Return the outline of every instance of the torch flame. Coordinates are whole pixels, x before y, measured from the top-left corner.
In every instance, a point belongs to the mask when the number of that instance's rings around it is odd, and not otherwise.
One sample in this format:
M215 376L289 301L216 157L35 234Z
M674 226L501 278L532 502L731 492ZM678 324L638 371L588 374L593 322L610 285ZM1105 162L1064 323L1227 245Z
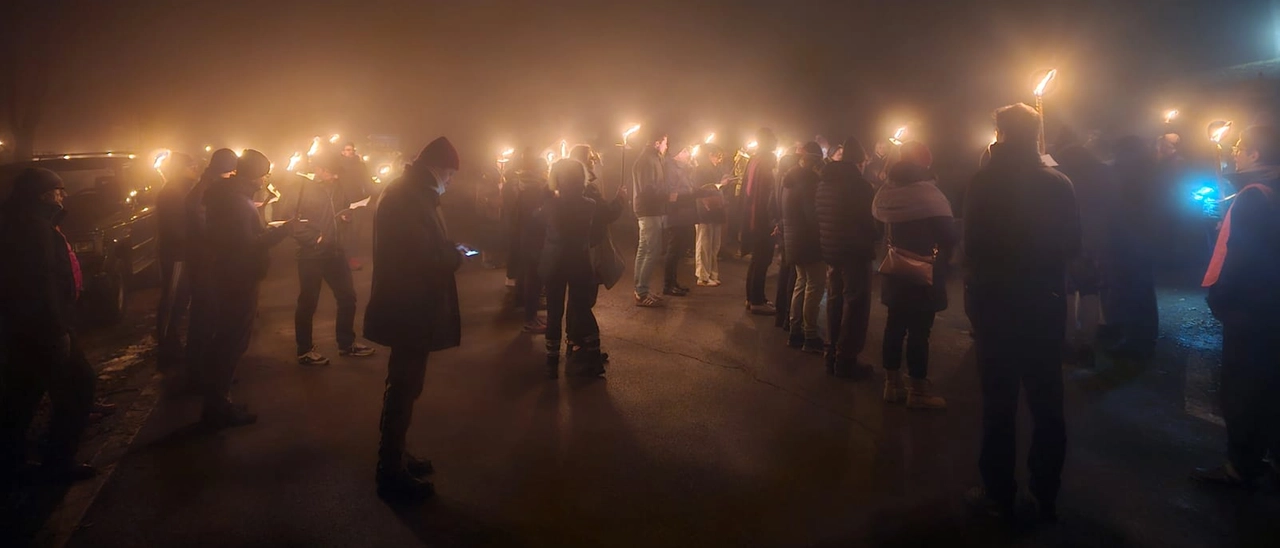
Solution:
M315 136L312 143L307 153L307 156L314 156L319 150L321 139L319 136Z
M715 137L715 133L713 132L708 135L704 140L704 144L707 144L712 143Z
M699 153L700 149L700 145L696 145L692 147L691 151L691 155L692 157L696 157Z
M509 158L515 153L514 148L508 148L504 150L503 150L501 154L502 158Z
M554 152L548 152L546 155L546 159L548 164L553 164L555 161L555 156Z
M340 135L335 133L330 137L329 142L332 144L336 144L340 139Z
M1224 125L1213 132L1211 136L1211 140L1215 143L1220 143L1221 139L1228 133L1232 126L1232 122L1228 120Z
M294 171L296 167L301 160L302 156L299 152L295 152L290 158L288 165L287 163L286 171L290 172Z
M167 160L170 154L169 150L165 149L158 153L153 163L153 169L159 170L163 164L165 160Z
M641 128L640 124L635 124L623 133L623 137L624 141L632 135L636 133Z
M747 142L746 148L747 150L751 150L757 148L758 146L758 142L753 140L748 143Z
M1178 110L1174 109L1175 110L1170 110L1165 113L1164 119L1165 123L1171 123L1173 119L1174 119L1180 114Z
M899 146L903 144L902 138L905 136L907 130L907 126L902 126L896 130L893 136L889 139L892 144Z
M779 160L786 152L786 147L778 147L775 151L775 155Z
M379 168L378 172L380 176L385 176L391 173L392 169L390 165L384 165Z
M562 139L560 142L560 158L568 158L568 154L567 141Z
M211 152L212 150L212 149L211 145L206 145L203 149L207 152Z
M1035 96L1039 97L1043 97L1047 87L1052 80L1056 77L1056 69L1050 69L1036 87L1034 91Z

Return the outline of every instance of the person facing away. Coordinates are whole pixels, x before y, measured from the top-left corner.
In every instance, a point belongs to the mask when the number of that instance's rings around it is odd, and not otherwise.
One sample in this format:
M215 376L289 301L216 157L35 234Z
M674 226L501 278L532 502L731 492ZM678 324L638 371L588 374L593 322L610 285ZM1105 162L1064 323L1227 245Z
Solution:
M1060 165L1056 168L1071 180L1077 197L1082 229L1082 251L1068 268L1067 302L1068 308L1065 352L1068 360L1087 367L1093 365L1095 358L1094 349L1102 316L1101 294L1104 278L1104 268L1111 262L1110 249L1113 233L1112 228L1115 212L1112 205L1115 197L1111 168L1100 161L1090 150L1074 144L1059 151L1053 156Z
M298 246L297 255L299 290L295 319L296 357L300 365L328 365L329 359L316 350L313 340L313 321L320 295L322 283L329 286L337 303L335 334L339 355L346 357L366 357L374 355L374 349L357 342L354 327L357 300L353 278L348 262L347 246L350 242L350 232L343 228L352 222L354 211L349 208L350 201L341 186L338 174L339 164L332 158L320 158L314 168L314 180L297 174L288 199L281 201L279 210L293 217L308 220L307 224L294 231L293 236Z
M1280 133L1272 126L1257 126L1246 129L1232 150L1237 171L1228 177L1239 191L1224 218L1210 264L1202 283L1208 290L1207 302L1213 314L1223 325L1221 383L1222 409L1227 431L1227 459L1221 466L1196 470L1195 476L1198 480L1252 490L1269 468L1265 459L1270 452L1270 469L1280 473L1276 460L1280 455L1280 367L1280 340L1276 336L1280 323L1275 317L1280 304L1280 228Z
M461 337L460 309L455 274L462 264L462 255L448 235L439 211L440 200L460 166L456 150L444 136L428 144L398 179L388 184L378 200L374 229L374 261L372 289L364 320L365 337L370 341L391 347L380 424L380 441L375 478L380 498L395 502L418 502L435 494L433 484L420 478L435 471L430 461L406 454L406 434L411 421L414 402L421 393L429 353L459 346Z
M600 163L599 155L587 145L579 145L570 150L570 158L578 160L586 167L586 182L583 194L596 203L596 210L592 220L589 248L592 257L593 283L587 296L588 307L593 309L597 301L600 286L610 289L620 281L625 267L611 239L609 227L620 218L626 206L627 186L620 184L612 200L606 200L596 181L595 169ZM575 316L566 316L565 329L568 336L565 342L566 356L571 359L578 349L600 347L598 326L593 313L585 319L587 329L577 329ZM601 351L598 358L601 363L608 362L609 354ZM582 333L583 340L574 339L573 333ZM594 325L595 331L590 331Z
M252 424L257 421L257 416L228 398L237 364L247 349L257 308L259 283L267 276L269 265L269 250L294 231L300 222L292 219L279 227L272 228L265 225L252 198L264 185L270 174L270 161L260 152L251 149L245 151L237 162L236 175L224 183L211 185L205 193L206 227L211 254L215 293L218 305L213 338L210 344L210 356L201 374L204 385L204 403L202 421L208 428L222 428Z
M543 295L544 285L537 273L542 247L545 241L545 222L542 216L542 210L546 202L552 195L547 179L546 163L530 149L526 148L513 175L518 186L516 210L516 221L518 228L520 276L516 289L520 293L524 320L522 329L525 333L538 334L545 333L545 320L538 315L539 305Z
M785 148L777 164L774 195L770 203L771 220L775 227L774 240L779 258L779 271L776 281L775 305L776 309L775 326L787 332L791 330L791 305L796 284L796 274L795 265L791 260L787 251L785 229L783 222L783 210L782 195L784 187L783 182L786 175L799 166L803 143L797 141L794 146ZM794 346L801 347L803 342L795 342Z
M864 377L870 374L871 367L858 363L858 357L865 348L871 305L872 263L875 257L875 243L878 239L878 227L871 213L875 191L862 175L867 159L865 150L856 138L850 137L840 147L840 159L832 162L823 168L815 199L823 261L829 265L828 330L830 334L826 358L827 372L842 378Z
M886 378L883 397L888 403L904 403L913 409L946 409L946 400L934 392L928 380L929 340L936 313L946 309L948 304L947 279L951 257L957 240L951 206L944 194L938 189L935 176L931 173L932 153L923 143L913 141L902 144L900 161L889 169L888 180L875 195L873 207L875 219L885 224L887 245L917 256L932 258L932 283L927 286L900 276L884 275L880 300L888 308L882 354ZM905 341L909 382L904 382L901 369Z
M663 168L668 196L667 213L664 225L664 272L663 295L680 297L687 296L690 289L679 284L678 278L679 267L686 255L694 250L697 207L696 200L699 195L694 186L691 147L685 147L666 159Z
M776 184L777 157L770 152L777 146L777 140L771 129L763 128L757 133L758 151L749 161L746 168L746 181L743 188L741 239L744 248L752 254L746 277L746 302L749 313L768 316L777 314L777 307L766 299L766 280L768 268L772 264L775 250L774 236L777 228L772 213Z
M784 247L795 274L795 281L790 308L790 346L802 348L805 353L822 354L826 345L820 335L818 323L820 304L826 288L827 265L822 261L819 223L816 206L816 194L820 181L819 171L824 167L822 148L815 142L808 142L801 147L797 165L783 177L781 200L781 219Z
M665 132L655 131L645 140L639 157L632 166L632 183L633 211L637 219L639 233L635 264L635 304L640 307L656 307L662 304L662 298L652 294L649 285L654 271L663 256L663 221L670 198L668 193L663 159L668 147L668 139Z
M974 177L965 200L964 241L966 276L970 293L969 314L975 326L975 350L981 374L983 409L980 466L983 486L967 493L969 504L1001 518L1011 518L1016 491L1016 417L1020 390L1024 389L1035 427L1028 459L1031 491L1044 518L1053 519L1066 450L1061 353L1065 328L1065 276L1067 264L1080 252L1081 238L1076 202L1069 178L1043 164L1038 149L1039 113L1023 103L996 110L997 143L991 147L991 161Z
M716 287L720 286L719 257L722 245L722 234L728 220L725 196L721 189L732 181L730 176L724 169L724 150L713 143L702 145L706 162L700 161L694 172L694 185L698 194L696 205L697 216L695 254L695 272L698 286Z
M574 341L594 341L594 348L577 347L571 355L572 369L565 372L591 376L603 374L603 362L600 357L599 329L592 311L592 298L598 286L592 264L590 252L593 222L599 208L595 201L585 196L586 168L577 160L567 159L552 165L551 177L557 184L557 196L548 201L545 212L546 225L546 242L543 247L539 273L546 283L548 303L548 324L546 342L548 374L553 378L558 376L560 353L565 315L574 318L568 338Z
M215 262L206 223L207 211L204 202L209 189L219 185L228 184L235 172L238 158L232 150L223 148L215 151L200 178L185 198L186 244L186 265L184 269L189 273L191 299L185 356L190 388L200 389L202 372L206 369L206 363L212 351L211 346L215 330L217 305L216 278L212 272Z
M95 372L78 346L74 328L74 309L84 285L77 258L58 226L65 214L63 202L67 195L62 179L51 170L30 167L17 175L8 198L0 205L0 283L0 332L6 359L0 382L0 486L10 484L26 464L26 433L46 392L52 406L47 440L42 449L41 475L58 482L86 480L97 473L92 466L75 462L76 451L94 401Z
M189 280L190 274L186 269L187 242L185 200L199 179L200 171L197 161L189 155L179 152L172 152L162 166L161 172L164 182L156 200L155 209L157 228L157 251L161 271L161 296L157 309L157 367L163 371L174 371L183 356L183 346L179 327L186 316L190 301Z
M1104 305L1109 330L1119 337L1107 349L1118 355L1147 360L1153 353L1159 334L1159 316L1154 278L1155 258L1153 249L1157 234L1171 228L1157 224L1156 201L1158 194L1154 153L1145 141L1133 135L1118 140L1115 147L1115 159L1112 170L1122 202L1128 205L1123 216L1119 216L1111 236L1114 260L1108 273L1109 279Z

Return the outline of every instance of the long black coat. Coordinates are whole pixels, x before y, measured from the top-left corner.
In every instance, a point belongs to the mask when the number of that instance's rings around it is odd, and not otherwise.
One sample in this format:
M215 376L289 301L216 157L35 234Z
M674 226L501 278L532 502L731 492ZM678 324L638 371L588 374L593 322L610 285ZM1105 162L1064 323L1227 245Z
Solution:
M161 259L171 261L186 260L187 236L187 215L186 200L197 181L179 178L165 183L159 193L156 201L157 237L157 252Z
M874 245L879 236L876 222L872 215L872 206L875 190L858 169L856 164L842 161L828 164L821 172L821 181L816 192L816 206L823 260L831 265L841 265L874 260L875 256Z
M374 230L374 267L371 293L364 320L364 336L369 340L386 346L423 347L430 352L459 346L461 337L460 307L454 274L461 265L462 256L448 236L445 225L438 210L439 198L434 177L428 173L414 173L412 169L402 177L389 184L378 199Z
M77 295L76 281L66 240L56 227L63 213L61 209L41 202L35 198L22 203L8 202L0 213L0 281L0 325L7 336L18 337L31 342L50 344L70 331L73 324L73 313Z
M787 264L802 265L822 262L822 253L819 236L819 224L816 207L816 193L820 179L819 174L812 169L797 165L784 176L782 187L781 206L784 246Z

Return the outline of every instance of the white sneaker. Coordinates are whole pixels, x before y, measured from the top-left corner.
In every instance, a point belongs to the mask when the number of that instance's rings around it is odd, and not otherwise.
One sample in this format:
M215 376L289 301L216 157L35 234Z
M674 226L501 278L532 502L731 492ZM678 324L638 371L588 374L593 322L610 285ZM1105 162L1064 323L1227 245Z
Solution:
M328 365L330 362L328 358L317 352L314 349L304 354L298 356L298 362L300 365L315 366Z

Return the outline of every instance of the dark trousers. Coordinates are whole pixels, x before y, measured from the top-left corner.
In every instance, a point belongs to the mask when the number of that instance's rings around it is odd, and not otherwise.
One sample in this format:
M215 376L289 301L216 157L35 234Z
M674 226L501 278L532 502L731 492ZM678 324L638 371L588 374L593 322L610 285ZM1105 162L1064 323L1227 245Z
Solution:
M187 269L190 265L163 258L160 263L162 282L161 293L156 316L157 320L156 335L158 346L157 364L160 369L171 369L183 356L183 348L181 326L188 313L188 308L191 302L190 275ZM182 264L182 270L178 275L175 285L174 264Z
M750 234L746 243L751 245L751 258L748 268L746 279L746 291L747 301L753 305L759 305L767 303L766 292L766 283L768 270L773 261L775 249L774 240L770 234Z
M210 345L210 354L201 373L206 407L225 405L234 377L235 369L240 359L248 348L257 309L258 286L254 283L227 284L217 288L216 295L218 302L215 318L214 335Z
M780 327L786 326L790 319L790 312L792 297L795 287L797 274L794 265L789 265L785 261L781 264L778 276L774 303L777 311L775 318L775 324ZM793 330L800 331L800 326L791 326Z
M348 349L355 341L354 321L356 309L356 297L352 276L345 253L339 252L321 257L307 258L298 258L298 269L300 289L295 316L295 332L298 355L307 354L313 347L313 318L318 304L322 281L329 286L337 302L337 312L335 334L339 349Z
M836 359L853 363L865 347L872 301L871 296L872 268L870 262L859 262L831 267L828 273L828 325L830 345L835 351Z
M1150 264L1134 260L1134 264L1123 263L1118 266L1109 286L1103 291L1102 300L1104 312L1109 327L1118 331L1130 345L1137 349L1147 351L1154 349L1159 335L1159 315L1153 270Z
M981 376L983 407L983 436L979 467L988 495L999 503L1011 507L1017 489L1015 477L1016 459L1016 418L1020 389L1024 389L1034 425L1028 461L1031 493L1043 504L1053 505L1059 490L1066 448L1061 351L1065 335L1065 301L1063 297L1048 294L1013 297L1006 294L996 300L982 297L981 292L975 292L970 304L970 313L976 320L976 354Z
M429 353L424 347L392 346L388 363L388 372L385 384L383 407L380 420L380 438L378 468L389 472L398 472L403 466L407 431L411 422L414 403L421 393L423 388L426 366Z
M521 259L520 270L520 277L517 283L517 289L524 311L524 319L526 323L533 322L537 317L540 299L543 294L544 285L538 273L538 260L526 257Z
M593 345L598 349L599 343L599 326L592 310L598 291L598 285L593 282L568 282L553 279L547 282L547 321L546 344L548 352L559 352L561 337L562 317L567 328L567 343L585 347Z
M1224 322L1223 331L1221 385L1222 409L1227 430L1228 458L1239 474L1246 479L1259 478L1265 471L1267 465L1262 461L1270 450L1272 459L1280 458L1280 341L1276 337L1276 326L1257 327Z
M0 472L6 472L25 460L26 433L44 395L48 393L52 407L48 441L43 453L43 463L51 465L65 465L73 461L94 400L95 374L73 335L70 342L70 353L60 357L61 351L24 340L6 340L7 363L0 386L0 456Z
M189 263L191 299L185 355L186 369L197 381L207 367L207 363L212 352L212 345L217 322L218 298L214 278L208 270L208 265Z
M678 227L667 227L664 234L665 244L664 248L666 253L664 259L664 288L669 289L679 286L677 276L680 263L694 247L695 239L695 226L680 226Z
M906 302L888 307L882 352L883 358L883 367L887 370L900 370L902 361L904 342L906 346L906 359L910 377L914 379L927 379L929 354L929 337L935 318L933 303L923 299L919 302Z

